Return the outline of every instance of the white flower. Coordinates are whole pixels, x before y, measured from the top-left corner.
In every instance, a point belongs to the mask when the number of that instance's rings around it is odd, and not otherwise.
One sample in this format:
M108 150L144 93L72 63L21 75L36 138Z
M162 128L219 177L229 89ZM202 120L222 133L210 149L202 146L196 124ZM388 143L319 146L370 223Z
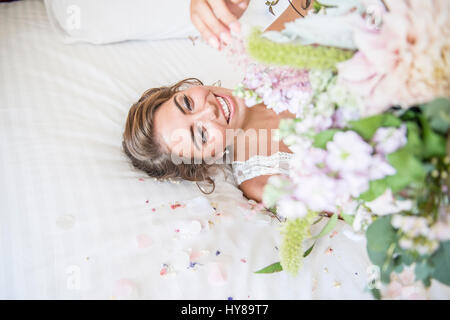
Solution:
M369 169L369 176L370 180L376 180L384 178L384 177L389 175L393 175L397 172L396 171L387 161L384 156L382 156L377 154L372 157L372 163Z
M350 172L345 172L341 175L342 179L340 181L339 188L336 192L343 194L347 192L355 198L369 189L369 178L367 175L358 173Z
M399 242L400 247L405 250L410 250L413 246L413 241L411 239L404 237L400 239Z
M333 76L333 75L332 71L328 70L311 70L309 73L309 80L312 88L314 92L320 92L325 90Z
M335 110L335 106L332 95L326 92L325 92L323 93L322 93L317 97L315 106L316 108L316 112L324 117L328 118L332 116Z
M359 204L358 202L352 199L347 199L347 201L342 202L340 205L340 212L341 212L347 215L355 215L357 211Z
M432 226L430 231L430 237L431 239L435 239L441 241L446 241L450 240L450 226L447 218L447 221L439 221Z
M302 202L298 201L295 200L290 197L284 197L278 201L277 208L277 214L288 219L292 219L304 217L308 212L307 208L306 207Z
M357 210L354 216L354 219L352 227L353 227L354 231L359 232L365 232L370 224L372 223L372 216L370 212L364 207L360 206Z
M351 121L360 119L361 112L355 108L341 107L336 110L336 111L333 117L333 127L342 128L343 128Z
M331 170L340 172L349 171L355 171L363 173L367 171L372 161L371 153L373 148L363 140L359 135L352 131L347 131L345 132L338 132L334 135L333 140L327 143L327 147L328 153L326 163Z
M410 238L414 238L418 236L423 236L428 237L430 233L430 229L426 219L422 217L412 216L408 216L396 215L392 217L391 223L394 228L399 229L404 233Z
M406 132L407 130L405 125L402 125L400 128L388 127L387 128L383 127L378 128L373 137L373 140L376 144L375 148L377 152L385 155L394 152L404 146L407 142Z
M336 192L336 185L335 180L322 173L301 177L297 179L298 185L294 192L294 196L305 203L307 207L314 211L320 212L321 211L325 211L334 212L336 208L335 206Z
M366 202L366 206L376 215L385 215L398 213L398 212L411 210L413 203L409 200L396 200L393 196L391 189L387 189L383 194L374 200L370 202Z

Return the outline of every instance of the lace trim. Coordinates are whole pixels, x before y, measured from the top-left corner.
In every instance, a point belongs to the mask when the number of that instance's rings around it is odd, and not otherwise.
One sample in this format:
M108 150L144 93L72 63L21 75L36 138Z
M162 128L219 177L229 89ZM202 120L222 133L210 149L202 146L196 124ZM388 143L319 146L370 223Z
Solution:
M238 185L245 181L261 175L278 174L289 174L289 162L293 155L292 153L282 152L278 152L269 156L265 156L257 155L252 157L245 161L236 161L232 162L233 174L235 178Z

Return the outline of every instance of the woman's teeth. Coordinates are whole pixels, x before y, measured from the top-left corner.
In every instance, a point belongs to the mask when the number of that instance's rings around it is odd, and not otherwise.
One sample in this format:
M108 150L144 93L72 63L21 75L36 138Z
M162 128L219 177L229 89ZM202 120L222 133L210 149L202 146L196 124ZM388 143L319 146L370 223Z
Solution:
M226 101L226 100L219 96L217 96L217 98L221 105L226 117L227 123L229 120L230 114L230 110L228 105Z

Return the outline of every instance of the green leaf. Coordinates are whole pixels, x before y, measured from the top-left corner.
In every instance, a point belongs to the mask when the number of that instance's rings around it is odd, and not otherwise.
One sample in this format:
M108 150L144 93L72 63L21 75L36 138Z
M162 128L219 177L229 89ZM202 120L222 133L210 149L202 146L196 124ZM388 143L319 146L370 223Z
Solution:
M370 289L370 291L372 294L374 298L374 299L379 300L383 299L382 298L381 293L379 289L373 288L374 289Z
M383 127L399 127L402 122L398 118L391 114L387 113L386 114L382 114L369 117L355 121L350 121L350 128L358 133L362 137L366 140L370 140L373 136L378 128Z
M395 230L391 224L391 216L385 216L376 219L368 228L366 232L367 243L367 247L376 252L381 253L386 253L390 246L397 241L397 236Z
M412 251L406 250L403 249L398 246L397 245L395 252L396 256L397 254L396 263L398 265L404 265L409 266L415 262L416 262L417 258L418 258Z
M430 278L431 275L433 271L433 267L432 266L428 264L426 260L423 260L423 261L416 263L415 272L415 276L416 280L421 281L423 281L429 278Z
M447 285L450 285L450 240L445 242L440 242L440 246L436 252L431 256L431 263L433 264L434 268L432 275L433 278Z
M315 136L314 139L313 146L317 148L325 149L328 142L332 140L336 132L341 131L337 129L328 129L330 130L326 130L322 131Z
M369 188L366 192L362 193L359 197L359 199L366 201L372 201L374 200L384 193L387 187L387 185L386 178L385 178L377 180L373 180L369 182Z
M390 279L390 275L396 267L391 255L393 252L392 248L395 248L397 241L397 236L395 230L391 224L391 216L384 216L386 217L381 217L374 221L368 228L366 232L367 244L367 249L368 255L372 263L380 267L380 280L385 283L389 283Z
M438 134L432 131L431 127L425 117L421 116L420 119L423 130L423 134L424 146L422 152L425 158L430 158L434 156L445 156L446 152L446 139Z
M340 214L346 223L347 223L351 226L353 226L353 224L355 217L352 215L347 214L343 213Z
M422 157L422 153L423 143L421 138L420 137L420 130L418 125L414 122L408 122L406 123L407 129L407 137L408 141L406 146L411 153L420 158Z
M324 236L332 231L336 225L338 218L338 214L333 214L330 219L318 235L314 236L312 239L317 239L323 236Z
M409 150L408 146L406 146L391 154L387 155L388 162L396 169L396 174L392 176L388 176L385 178L387 186L394 192L397 192L403 189L412 183L423 184L425 178L426 172L422 165L421 161L416 158Z
M281 265L280 262L276 262L262 269L255 272L256 273L260 274L267 273L272 273L279 272L283 270Z
M315 243L315 241L312 246L307 250L305 251L303 257L306 258L311 252L314 247Z
M428 120L432 129L442 134L446 134L450 128L450 99L446 98L438 98L429 103L421 106L423 113Z
M408 131L408 143L402 148L392 153L387 155L388 162L396 169L396 174L382 179L371 181L369 183L369 189L358 197L360 199L366 201L372 201L384 193L387 188L390 188L393 192L397 192L414 183L418 185L424 183L426 171L421 161L415 156L423 153L423 145L419 135L419 129L416 123L410 122L407 123Z

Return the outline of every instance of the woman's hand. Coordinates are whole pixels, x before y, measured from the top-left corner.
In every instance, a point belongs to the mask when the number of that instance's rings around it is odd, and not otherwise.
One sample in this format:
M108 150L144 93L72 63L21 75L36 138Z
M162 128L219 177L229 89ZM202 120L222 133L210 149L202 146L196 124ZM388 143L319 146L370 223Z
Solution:
M230 30L234 33L240 33L240 25L238 20L247 8L250 0L191 0L190 7L190 16L193 23L200 33L203 39L209 43L213 48L220 49L221 47L221 42L227 44L231 42L231 37Z

